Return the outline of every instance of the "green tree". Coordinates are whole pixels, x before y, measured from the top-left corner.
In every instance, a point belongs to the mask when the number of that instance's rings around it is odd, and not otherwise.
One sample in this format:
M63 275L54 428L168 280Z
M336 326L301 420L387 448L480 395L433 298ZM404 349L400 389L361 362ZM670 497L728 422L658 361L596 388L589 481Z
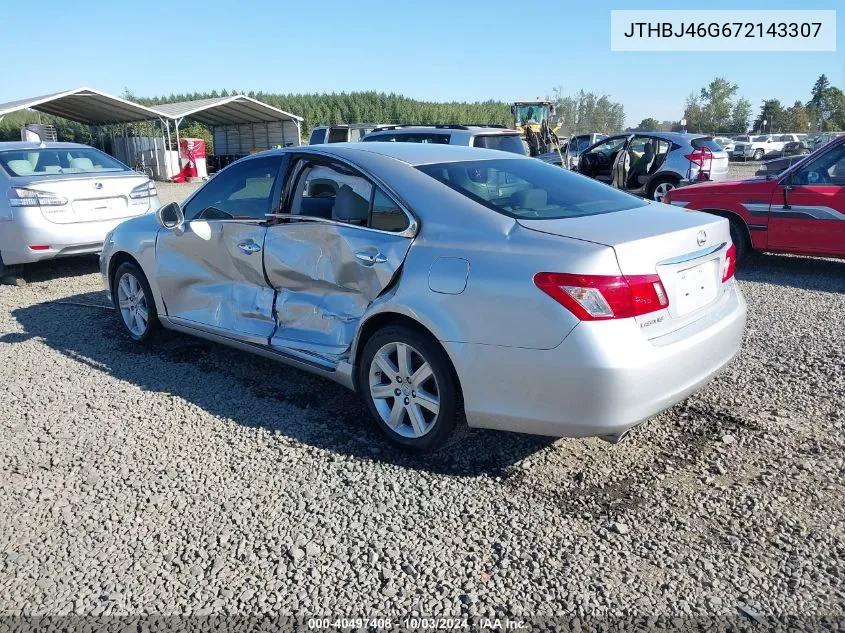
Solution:
M775 99L764 100L760 112L754 122L754 129L760 133L764 133L772 131L786 131L783 126L786 122L786 114L779 100Z
M638 131L656 131L660 129L660 124L655 118L649 117L642 120L634 129Z
M825 96L825 92L830 88L830 82L824 73L818 77L811 90L811 98L807 105L808 108L812 108L816 110L822 110L822 101Z
M748 127L749 121L752 115L752 106L750 101L741 97L734 103L731 115L730 123L728 127L725 131L731 133L744 133L748 131Z
M811 127L808 111L800 100L796 100L793 105L785 110L785 122L784 131L807 132Z
M582 132L597 132L614 133L620 131L624 128L624 108L621 103L612 101L607 95L600 95L590 92L580 91L574 95L565 95L561 88L555 88L553 100L556 107L556 125L560 126L561 131L566 134Z

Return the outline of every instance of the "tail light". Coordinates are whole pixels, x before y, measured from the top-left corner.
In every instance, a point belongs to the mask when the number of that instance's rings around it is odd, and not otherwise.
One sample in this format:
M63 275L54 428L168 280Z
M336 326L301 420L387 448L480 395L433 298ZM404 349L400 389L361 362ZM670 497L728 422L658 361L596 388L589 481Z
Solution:
M734 276L736 264L736 248L734 244L731 244L726 253L725 263L723 268L722 283L726 282Z
M147 182L133 188L130 193L130 198L135 199L139 199L153 197L157 195L157 190L153 181L147 181Z
M635 317L666 308L669 304L665 290L658 275L632 276L607 276L541 272L534 275L534 282L537 287L557 301L581 320L589 321Z
M56 206L62 206L67 204L67 199L52 193L23 188L14 187L8 190L8 198L10 206L15 207L33 207Z

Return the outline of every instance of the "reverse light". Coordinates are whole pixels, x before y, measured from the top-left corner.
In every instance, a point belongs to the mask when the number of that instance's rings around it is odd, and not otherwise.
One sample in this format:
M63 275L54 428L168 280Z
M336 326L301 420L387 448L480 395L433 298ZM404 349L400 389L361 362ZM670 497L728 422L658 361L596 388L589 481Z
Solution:
M8 198L10 206L15 207L32 207L55 206L62 206L67 204L67 199L52 193L17 187L9 188L8 194Z
M141 199L157 196L157 189L152 181L147 181L147 182L132 189L130 193L130 198L135 199Z
M722 281L724 283L731 279L734 276L736 264L736 248L734 244L731 244L727 251L723 270Z
M659 275L627 276L578 275L563 273L540 272L534 276L534 282L537 287L557 301L581 320L588 321L635 317L653 312L668 307L669 301Z

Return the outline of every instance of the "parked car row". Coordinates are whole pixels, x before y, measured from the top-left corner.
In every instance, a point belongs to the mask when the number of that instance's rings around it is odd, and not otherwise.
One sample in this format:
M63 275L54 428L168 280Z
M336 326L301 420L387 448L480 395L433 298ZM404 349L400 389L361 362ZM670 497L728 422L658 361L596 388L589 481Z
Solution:
M162 329L180 331L254 353L324 376L360 393L377 426L395 444L419 451L444 444L462 415L470 426L558 436L598 436L617 442L634 426L688 396L726 366L740 349L746 306L733 277L736 263L751 249L845 257L845 138L804 157L775 178L727 182L728 154L711 136L640 131L601 139L581 151L572 171L524 155L520 135L503 127L449 126L381 126L359 142L288 148L247 156L222 170L181 204L159 205L154 184L99 151L73 144L20 144L0 150L0 174L9 178L7 221L22 240L0 242L3 257L18 261L101 250L100 269L123 330L138 344L151 344ZM70 246L61 239L85 235L88 228L109 232L101 240L85 238Z

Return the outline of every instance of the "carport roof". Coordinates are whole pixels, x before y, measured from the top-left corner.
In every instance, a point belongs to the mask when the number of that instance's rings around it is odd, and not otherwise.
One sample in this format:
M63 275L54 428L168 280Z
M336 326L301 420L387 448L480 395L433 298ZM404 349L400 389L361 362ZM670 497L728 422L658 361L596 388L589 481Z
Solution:
M0 104L0 117L11 112L27 109L31 109L90 125L125 123L159 119L161 115L154 109L86 87L72 90Z
M160 104L153 106L162 116L171 119L180 119L186 116L209 125L217 125L272 122L281 120L302 121L302 117L289 113L244 95L229 96L174 103Z

